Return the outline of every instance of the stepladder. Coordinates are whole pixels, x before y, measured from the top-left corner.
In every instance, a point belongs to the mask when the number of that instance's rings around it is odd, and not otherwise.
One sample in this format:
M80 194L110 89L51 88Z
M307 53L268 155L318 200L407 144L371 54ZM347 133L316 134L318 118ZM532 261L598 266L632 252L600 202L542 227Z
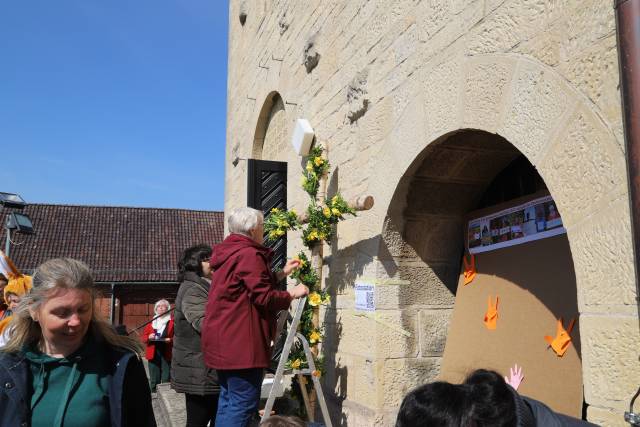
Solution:
M288 330L285 341L265 406L261 422L267 419L270 415L277 397L282 395L283 380L285 375L297 375L300 382L300 387L308 414L311 414L307 392L303 379L307 377L311 379L321 411L325 427L332 427L332 423L328 411L318 372L315 365L314 357L308 342L304 336L297 331L307 298L305 297L298 300L291 323ZM296 342L302 346L307 364L307 368L286 370L287 361L293 347ZM315 421L310 418L309 421Z

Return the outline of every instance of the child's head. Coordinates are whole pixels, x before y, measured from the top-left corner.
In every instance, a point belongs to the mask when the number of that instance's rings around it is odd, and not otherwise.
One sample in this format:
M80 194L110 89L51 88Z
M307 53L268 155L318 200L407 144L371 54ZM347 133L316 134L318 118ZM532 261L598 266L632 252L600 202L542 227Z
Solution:
M12 292L7 292L5 298L6 296L6 303L8 307L9 310L14 311L15 311L21 299L22 298L18 295Z

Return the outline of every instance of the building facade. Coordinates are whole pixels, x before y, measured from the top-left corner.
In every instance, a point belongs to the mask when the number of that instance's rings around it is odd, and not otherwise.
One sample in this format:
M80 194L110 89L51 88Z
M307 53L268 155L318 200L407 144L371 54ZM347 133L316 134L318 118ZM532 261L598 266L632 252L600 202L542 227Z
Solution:
M230 1L225 211L246 205L247 175L245 158L285 161L289 164L288 208L305 209L307 197L298 185L301 160L289 144L296 119L306 118L314 129L317 143L325 145L331 165L328 193L340 192L347 198L368 193L376 198L373 209L339 225L337 241L325 248L325 284L333 295L332 304L321 313L327 329L323 350L327 359L325 385L335 422L351 425L393 425L401 398L411 388L439 377L451 319L455 308L466 215L479 207L500 173L516 162L536 171L561 213L575 278L575 293L581 346L579 355L586 419L605 425L625 425L621 416L639 385L638 321L618 71L614 12L611 2L535 0L460 0L278 1ZM354 281L364 277L389 285L376 288L376 318L354 315ZM290 237L289 254L302 248Z

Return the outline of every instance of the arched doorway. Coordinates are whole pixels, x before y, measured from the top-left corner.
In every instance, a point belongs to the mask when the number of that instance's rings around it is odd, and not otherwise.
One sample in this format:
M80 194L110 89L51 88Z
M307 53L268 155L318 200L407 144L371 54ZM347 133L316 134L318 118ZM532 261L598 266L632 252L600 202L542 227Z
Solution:
M564 317L566 326L570 317L578 317L576 281L569 243L565 233L477 254L478 276L472 284L464 287L460 281L461 258L465 250L467 222L475 216L499 212L548 195L546 185L532 164L511 144L499 135L477 130L462 130L444 136L420 153L401 179L391 202L383 235L392 263L385 263L387 275L408 281L407 285L400 287L399 301L405 314L402 325L417 322L417 361L439 359L440 378L456 382L477 368L494 369L506 374L514 363L523 365L529 381L522 386L524 393L544 401L555 409L579 417L582 411L582 377L579 334L576 326L572 332L573 344L561 358L546 346L544 334L555 335L557 318ZM489 331L482 322L488 298L500 294L498 329ZM522 230L522 222L515 221L512 228ZM418 383L435 379L416 376ZM407 390L418 384L407 383ZM512 229L508 223L506 234Z
M280 160L287 147L287 130L286 113L283 99L278 92L271 92L266 98L258 118L254 140L252 154L252 158L263 160Z

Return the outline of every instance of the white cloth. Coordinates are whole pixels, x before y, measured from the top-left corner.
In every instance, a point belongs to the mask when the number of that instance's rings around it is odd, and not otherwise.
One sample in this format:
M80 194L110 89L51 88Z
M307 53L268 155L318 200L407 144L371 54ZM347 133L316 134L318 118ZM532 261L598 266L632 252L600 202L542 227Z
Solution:
M159 336L162 335L163 332L169 322L171 318L169 313L167 313L157 318L152 321L152 326L153 328Z

